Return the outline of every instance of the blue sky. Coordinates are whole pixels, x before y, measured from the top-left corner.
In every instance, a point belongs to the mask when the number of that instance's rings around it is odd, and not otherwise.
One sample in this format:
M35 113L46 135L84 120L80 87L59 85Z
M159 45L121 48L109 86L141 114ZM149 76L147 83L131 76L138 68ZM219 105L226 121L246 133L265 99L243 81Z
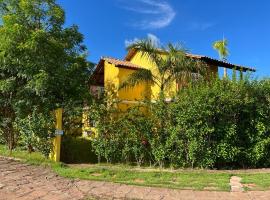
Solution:
M101 56L110 56L118 58L122 58L126 55L125 46L128 42L138 38L152 37L162 44L170 42L184 44L192 53L206 55L211 57L218 58L218 54L212 49L212 43L216 40L222 39L223 35L228 39L230 53L229 62L246 66L256 67L257 71L255 76L260 78L270 76L270 1L266 0L255 1L255 0L178 0L78 0L74 1L58 0L58 2L66 10L66 25L77 24L85 37L85 42L89 51L89 60L93 62L97 62Z

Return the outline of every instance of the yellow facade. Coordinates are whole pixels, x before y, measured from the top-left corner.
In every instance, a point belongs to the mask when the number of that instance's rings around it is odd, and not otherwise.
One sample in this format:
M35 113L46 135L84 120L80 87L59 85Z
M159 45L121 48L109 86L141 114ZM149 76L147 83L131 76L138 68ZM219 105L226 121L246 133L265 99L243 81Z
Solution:
M119 90L120 85L128 78L128 76L134 72L134 70L125 68L117 67L113 64L109 63L105 60L104 67L104 88L106 93L114 92L116 94L116 98L120 100L118 107L120 110L124 111L134 104L146 98L148 94L147 91L147 87L148 88L147 84L143 83L131 88L124 88Z
M143 55L142 52L137 51L133 57L130 60L131 63L141 66L143 68L147 69L151 71L153 75L158 76L157 68L155 64L148 59L147 56ZM166 96L166 98L170 98L175 95L177 89L176 82L175 82L171 84L170 88L167 88L167 90L165 94ZM159 86L155 85L152 85L151 88L150 92L151 94L151 99L153 100L157 99L158 96L160 92L160 90ZM165 57L166 55L164 54L163 56Z
M119 87L124 81L128 79L129 75L135 72L137 70L129 66L130 63L137 66L140 68L144 68L149 70L156 76L158 76L157 68L154 63L149 60L147 56L144 56L141 52L137 51L128 58L122 61L116 59L114 60L110 58L101 60L97 68L97 71L101 71L100 76L102 76L101 82L99 82L99 85L104 87L104 91L108 94L113 92L118 100L121 101L117 104L119 111L125 111L129 108L139 103L143 100L147 99L152 101L156 100L160 92L159 86L155 85L150 85L146 83L142 83L133 87L127 88L119 89ZM177 90L177 85L175 80L170 86L170 88L167 88L165 94L168 100L172 98L176 94ZM85 131L96 132L95 128L89 127L89 121L88 116L84 114L83 118L83 122L85 125L83 129ZM209 70L215 74L218 72L218 66L209 66ZM127 66L124 66L126 62ZM166 56L166 54L163 55Z

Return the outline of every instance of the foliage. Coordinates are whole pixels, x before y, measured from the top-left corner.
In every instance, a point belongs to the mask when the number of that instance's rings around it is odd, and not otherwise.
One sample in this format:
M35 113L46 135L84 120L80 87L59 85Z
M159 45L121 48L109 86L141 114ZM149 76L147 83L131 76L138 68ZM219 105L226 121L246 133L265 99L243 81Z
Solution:
M186 55L186 50L178 45L169 44L164 47L157 47L151 39L146 39L137 41L129 46L127 50L132 50L136 49L142 53L142 57L146 58L155 66L157 70L153 70L150 66L144 66L148 69L138 69L128 77L126 81L122 83L121 87L132 87L143 82L146 82L152 85L157 85L160 89L160 93L164 93L165 89L169 88L173 82L186 82L191 81L194 73L198 73L202 75L207 73L206 66L204 63L190 58Z
M77 102L69 101L70 102L66 102L63 111L63 128L65 135L71 136L75 136L76 137L81 135L82 127L82 122L83 108L82 104Z
M216 41L213 43L213 47L219 54L220 59L226 61L228 54L229 56L229 51L227 47L228 46L228 42L224 37L223 40Z
M150 103L148 104L150 112L148 117L148 121L152 121L152 134L150 138L149 139L149 143L150 141L154 162L158 163L160 167L164 167L167 156L167 150L166 145L169 126L168 122L170 122L170 116L168 111L169 109L168 104L169 103L165 101L165 97L163 93L160 93L158 100L154 103Z
M223 40L219 40L214 42L213 45L213 49L214 49L218 52L219 56L220 59L224 61L227 61L227 57L229 56L229 51L227 45L228 47L228 43L227 39L223 38ZM227 68L224 68L224 77L228 76L227 75Z
M89 117L96 121L96 128L97 134L92 140L92 144L94 151L98 157L100 163L101 158L105 158L107 162L116 162L120 161L129 162L135 159L138 165L140 165L145 161L148 156L149 148L148 140L152 137L149 135L151 132L151 124L142 113L142 109L140 105L131 109L127 112L121 113L117 108L118 101L112 92L110 96L107 95L102 99L98 102L93 103L89 110Z
M83 36L78 32L78 26L64 27L65 18L65 14L62 8L53 0L0 0L0 15L1 19L0 34L0 131L9 147L11 151L15 146L19 137L14 125L15 120L21 119L25 119L32 115L32 111L35 107L39 113L43 113L49 110L52 111L56 108L63 107L72 101L78 106L82 106L83 100L86 96L88 90L86 82L88 78L90 65L86 61L86 47L82 44Z
M95 152L100 158L104 158L109 162L124 162L136 161L138 165L150 163L158 164L161 167L167 166L178 167L224 168L269 167L270 163L269 157L270 151L270 80L247 80L233 81L226 79L220 80L216 79L209 82L198 82L197 84L181 90L173 102L167 103L162 95L155 103L151 102L142 104L143 109L134 107L123 113L119 113L119 110L115 108L110 110L107 103L95 105L96 110L102 110L102 115L96 111L97 130L97 134L93 141L93 147Z
M51 113L39 113L35 108L32 113L25 118L17 118L15 121L15 126L18 131L19 132L21 137L19 141L21 146L28 150L29 153L36 151L42 152L46 157L48 157L51 149L52 147L52 139L54 131L54 118Z
M178 135L175 141L179 141L182 145L182 155L179 156L179 162L185 166L214 167L250 167L269 166L270 164L268 157L269 151L269 140L270 128L269 123L270 117L269 113L270 111L269 106L270 84L269 80L257 81L245 81L235 82L228 80L218 80L206 85L204 84L196 86L190 89L181 91L177 100L172 106L172 124L171 135Z
M153 155L161 168L163 167L166 159L166 142L165 138L167 134L167 125L168 117L167 113L166 92L172 88L172 84L177 84L181 87L188 84L186 83L193 83L194 74L204 75L202 77L208 77L205 63L193 59L187 56L187 51L183 48L169 43L166 47L157 47L151 39L146 39L137 41L129 46L128 49L132 50L136 49L142 53L142 57L146 58L156 69L153 69L149 66L144 66L148 69L138 69L133 73L121 84L120 89L127 87L133 87L140 83L145 82L151 85L159 86L158 102L155 104L150 106L152 113L152 118L157 126L153 130L154 136L150 138L149 142L153 145Z

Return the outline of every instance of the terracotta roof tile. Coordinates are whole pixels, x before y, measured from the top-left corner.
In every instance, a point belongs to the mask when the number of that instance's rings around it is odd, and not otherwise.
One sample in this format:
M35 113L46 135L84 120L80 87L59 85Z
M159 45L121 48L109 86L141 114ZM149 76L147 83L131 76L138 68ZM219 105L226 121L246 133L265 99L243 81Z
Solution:
M142 68L141 66L134 64L128 61L121 60L109 57L102 57L101 59L115 65L117 67L121 67L131 69L138 69Z
M188 57L201 60L206 62L207 63L212 63L218 66L223 67L229 68L231 69L235 69L241 71L250 71L254 72L256 71L255 69L251 67L247 67L235 64L234 64L227 62L212 58L207 56L192 54L186 53L187 57Z
M209 64L218 65L216 66L222 67L239 70L242 71L250 71L254 72L257 70L251 67L247 67L222 61L217 59L211 58L207 56L201 55L199 55L187 53L186 55L191 58L196 59L198 59L205 62ZM128 53L125 58L125 60L130 61L135 54L136 54L137 50L135 49L130 49Z

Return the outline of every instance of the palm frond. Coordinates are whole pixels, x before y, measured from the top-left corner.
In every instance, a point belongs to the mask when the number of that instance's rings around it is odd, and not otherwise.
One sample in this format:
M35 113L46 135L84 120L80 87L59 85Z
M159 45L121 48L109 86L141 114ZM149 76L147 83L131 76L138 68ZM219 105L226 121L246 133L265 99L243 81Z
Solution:
M158 48L148 39L140 40L132 44L127 47L128 50L132 49L136 49L142 53L142 55L154 62L156 66L156 71L152 73L150 70L144 69L139 70L130 75L126 81L122 83L120 88L134 87L134 86L143 82L147 82L158 85L162 90L167 87L169 87L174 81L183 80L188 81L193 79L195 74L199 74L203 76L207 70L205 69L207 68L205 64L199 61L194 60L186 56L187 50L180 45L175 45L171 43L164 47Z
M153 41L150 39L149 38L145 39L139 40L133 43L127 47L127 50L135 49L141 52L142 53L142 57L144 57L151 61L152 62L156 63L158 65L159 60L161 59L161 54L160 56L161 50L161 49L153 44Z
M220 59L225 60L228 55L229 55L229 51L227 47L228 45L228 41L225 39L221 40L220 40L213 43L213 48L217 51L218 51L220 58Z
M146 69L140 69L136 71L128 76L128 78L122 83L120 85L119 89L127 88L131 88L135 86L144 82L146 82L150 84L156 84L158 83L154 80L154 76L153 76L151 71Z

